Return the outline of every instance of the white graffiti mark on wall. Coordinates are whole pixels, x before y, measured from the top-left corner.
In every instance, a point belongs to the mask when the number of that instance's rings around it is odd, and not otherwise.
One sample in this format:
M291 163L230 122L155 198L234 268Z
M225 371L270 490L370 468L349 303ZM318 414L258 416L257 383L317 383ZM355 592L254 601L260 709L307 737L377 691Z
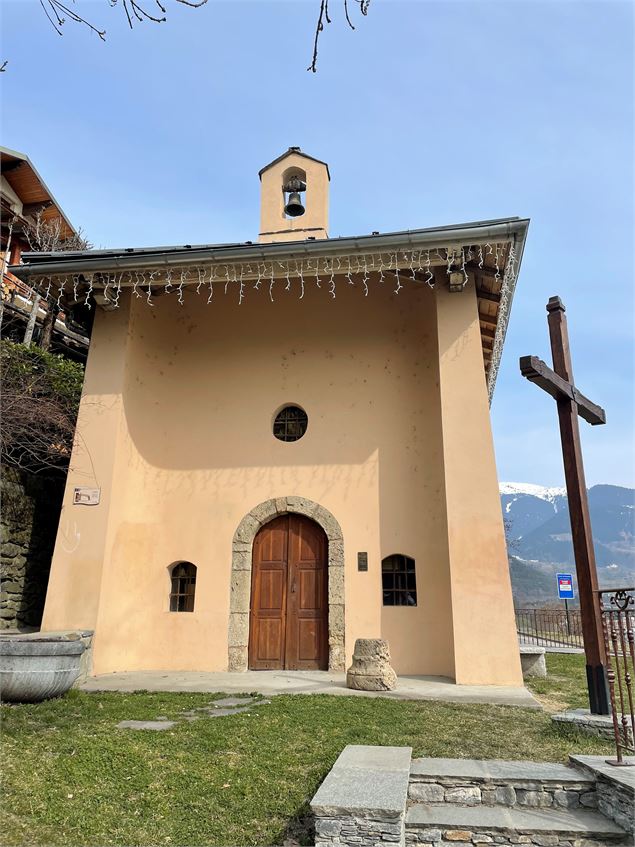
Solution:
M81 538L77 523L74 521L67 520L62 524L60 538L62 547L66 553L73 553L79 546Z

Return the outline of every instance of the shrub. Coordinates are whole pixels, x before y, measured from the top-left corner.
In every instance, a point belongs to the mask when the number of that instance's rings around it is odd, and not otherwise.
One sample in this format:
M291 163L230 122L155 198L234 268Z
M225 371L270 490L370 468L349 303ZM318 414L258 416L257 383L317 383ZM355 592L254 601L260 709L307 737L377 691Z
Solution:
M2 419L0 423L0 445L2 462L30 473L64 473L67 469L70 458L84 373L83 366L58 355L51 354L39 348L2 340L0 344L0 365L2 380Z

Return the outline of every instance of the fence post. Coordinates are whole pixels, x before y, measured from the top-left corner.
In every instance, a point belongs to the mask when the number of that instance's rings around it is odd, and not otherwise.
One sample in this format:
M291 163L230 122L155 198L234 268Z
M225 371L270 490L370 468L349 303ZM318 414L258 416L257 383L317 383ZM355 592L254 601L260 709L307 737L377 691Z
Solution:
M607 661L607 677L611 711L616 749L616 760L606 759L607 763L618 766L629 766L635 763L624 761L624 753L635 755L635 712L633 699L632 682L635 675L635 588L598 590L602 615L602 625Z

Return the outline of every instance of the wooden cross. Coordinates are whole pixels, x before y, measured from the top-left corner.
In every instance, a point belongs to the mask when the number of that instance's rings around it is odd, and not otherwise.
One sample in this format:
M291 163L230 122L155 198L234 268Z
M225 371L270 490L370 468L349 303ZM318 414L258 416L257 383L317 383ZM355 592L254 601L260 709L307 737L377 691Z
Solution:
M591 714L608 715L609 709L605 651L595 558L578 423L578 414L592 425L604 424L606 420L605 411L582 395L574 385L565 308L559 297L551 297L547 305L549 331L553 363L553 370L537 357L527 356L519 358L521 374L554 397L557 402L567 492L579 595Z

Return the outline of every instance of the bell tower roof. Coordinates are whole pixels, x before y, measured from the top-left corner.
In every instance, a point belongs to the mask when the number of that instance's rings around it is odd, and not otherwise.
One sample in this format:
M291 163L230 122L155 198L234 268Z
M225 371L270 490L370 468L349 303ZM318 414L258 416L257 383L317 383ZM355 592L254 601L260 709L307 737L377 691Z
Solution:
M330 182L330 173L327 163L303 152L300 147L294 146L288 148L288 150L263 167L259 172L259 178L262 179L263 173L283 160L287 157L294 154L322 165L326 168L327 176Z

